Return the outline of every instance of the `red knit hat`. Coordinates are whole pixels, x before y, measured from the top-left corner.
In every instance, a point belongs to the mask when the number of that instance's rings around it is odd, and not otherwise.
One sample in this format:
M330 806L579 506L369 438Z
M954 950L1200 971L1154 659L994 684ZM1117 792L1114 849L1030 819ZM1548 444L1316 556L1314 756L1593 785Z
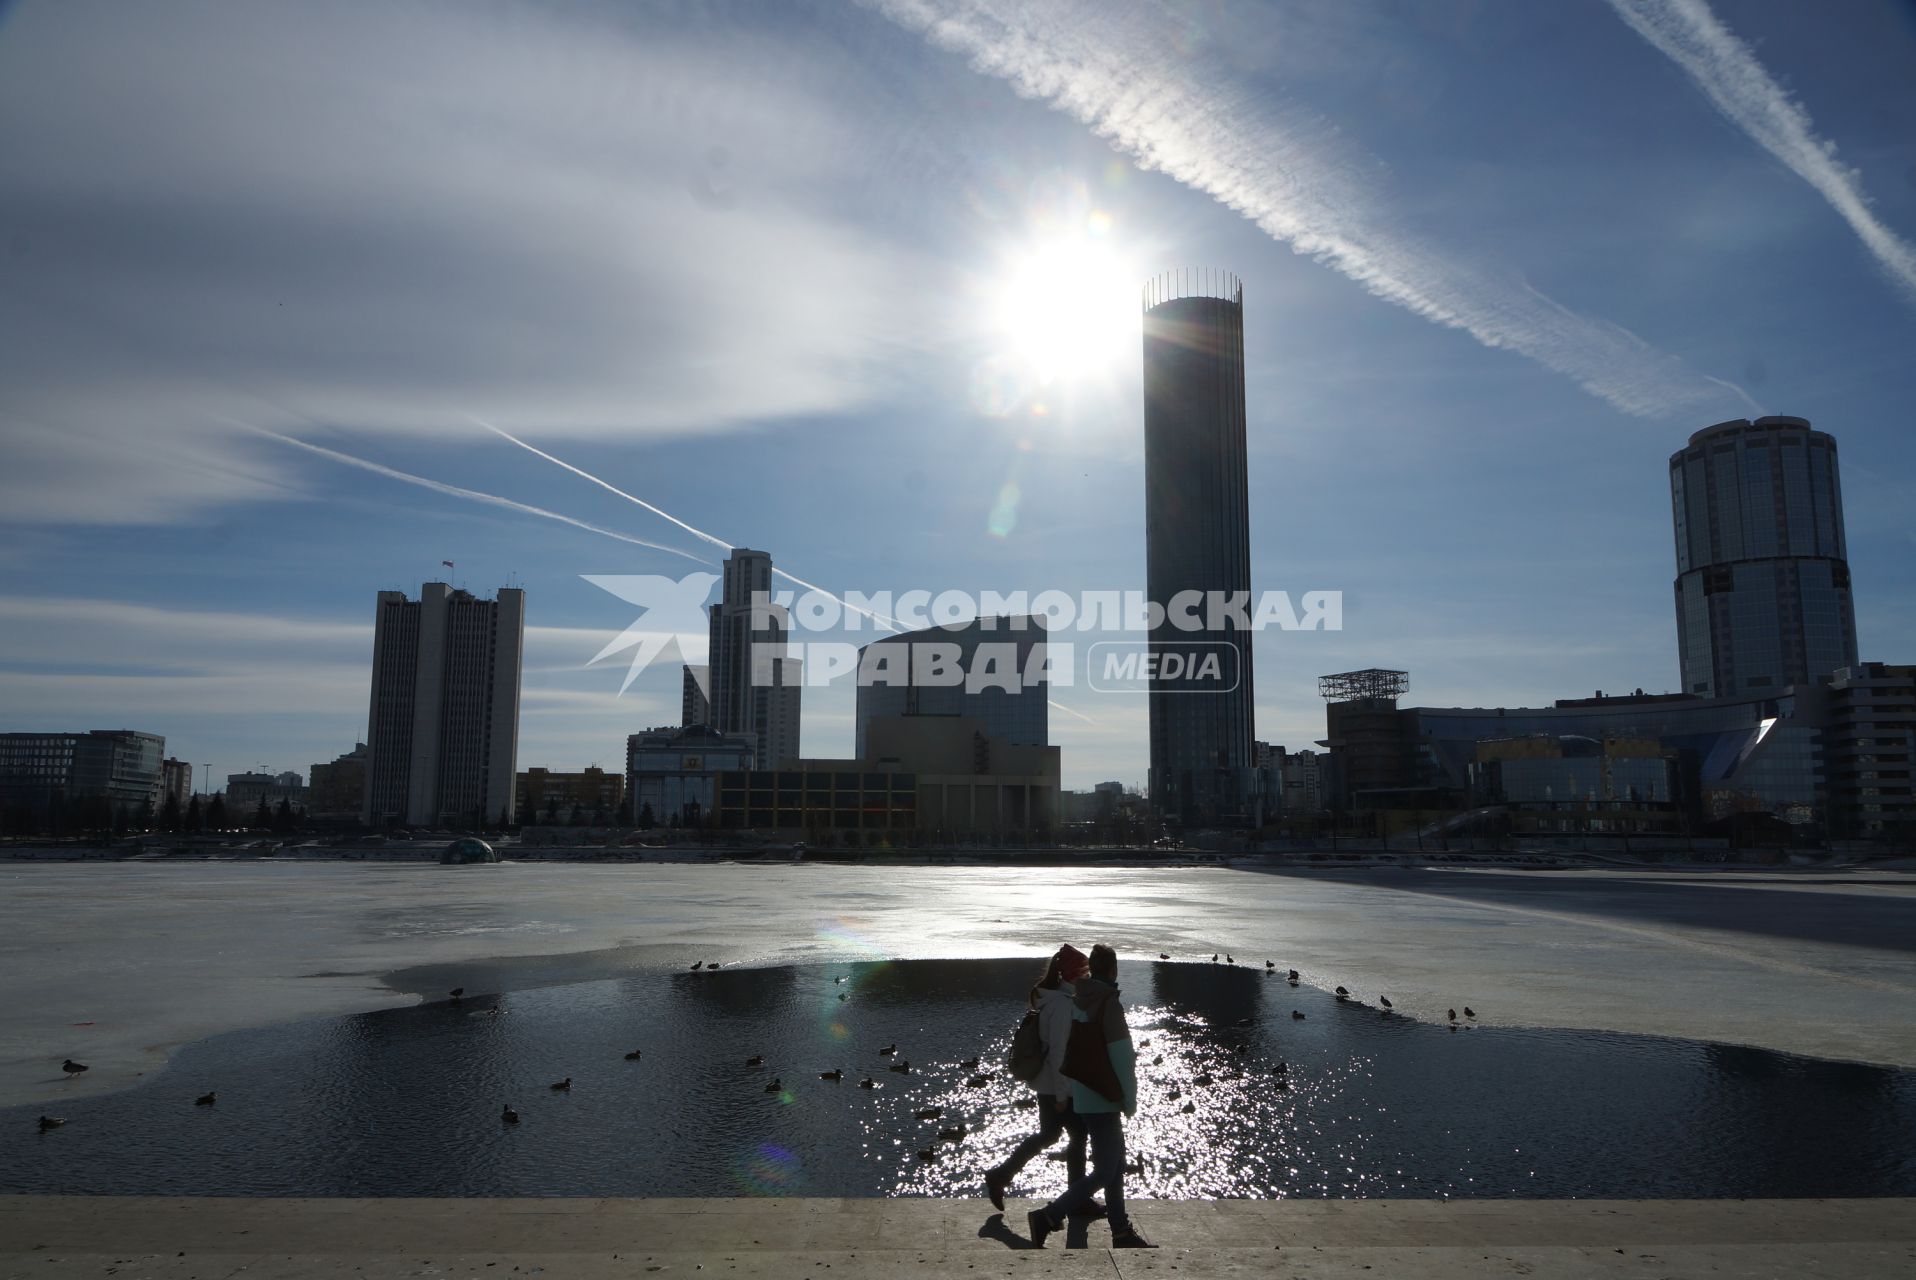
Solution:
M1069 944L1064 944L1057 953L1061 976L1067 981L1075 983L1089 973L1089 962L1087 956Z

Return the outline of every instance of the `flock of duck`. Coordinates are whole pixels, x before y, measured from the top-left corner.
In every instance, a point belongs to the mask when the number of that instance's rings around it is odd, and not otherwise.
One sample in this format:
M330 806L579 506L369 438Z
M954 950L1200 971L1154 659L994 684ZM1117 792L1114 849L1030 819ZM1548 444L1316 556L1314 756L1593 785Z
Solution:
M963 1124L941 1128L934 1143L916 1152L917 1159L929 1162L938 1159L937 1142L961 1142L968 1132ZM958 1065L969 1074L964 1086L974 1089L986 1087L997 1077L993 1072L981 1071L981 1058L971 1057ZM887 1072L907 1076L914 1072L909 1059L899 1056L896 1042L878 1049L878 1056L894 1059L884 1067ZM1458 1008L1446 1010L1450 1030L1469 1029L1478 1016L1468 1004L1461 1009L1465 1021L1460 1024ZM38 1129L43 1133L66 1125L66 1119L43 1114L38 1117ZM91 1068L68 1057L61 1066L69 1079L76 1078ZM816 1073L821 1082L840 1083L846 1078L842 1066ZM1337 985L1333 993L1338 1004L1363 1004L1345 986ZM774 1075L762 1088L766 1095L782 1095L786 1090L781 1076ZM509 1103L502 1105L501 1124L518 1125L521 1114ZM1288 1088L1289 1064L1280 1060L1274 1069L1279 1088ZM864 1090L880 1090L886 1086L873 1075L868 1073L856 1082ZM570 1093L573 1079L568 1076L547 1086L550 1093ZM938 1120L943 1109L935 1106L914 1111L915 1119ZM195 1098L195 1106L214 1106L217 1102L216 1092L210 1091ZM1377 1001L1385 1017L1393 1016L1394 1006L1388 995L1380 995ZM1290 988L1301 986L1301 972L1291 967L1284 972ZM463 986L448 991L449 1003L461 1004L466 993ZM720 963L700 961L690 966L691 971L719 970ZM644 1050L636 1048L622 1055L626 1062L642 1061ZM1212 953L1212 963L1236 964L1229 953ZM745 1060L746 1067L761 1068L766 1060L756 1053ZM1196 1076L1190 1083L1197 1088L1212 1083L1212 1077L1207 1073ZM1019 1096L1014 1105L1022 1109L1036 1104L1029 1094ZM1266 977L1274 977L1278 971L1274 961L1264 961ZM1289 1016L1295 1021L1305 1021L1308 1015L1294 1008ZM1183 1096L1181 1088L1172 1087L1168 1098L1175 1102ZM1180 1111L1194 1113L1195 1103L1187 1101ZM498 1017L503 1007L494 1005L488 1013ZM1159 961L1171 961L1170 953L1159 952ZM1148 1038L1137 1043L1140 1051L1151 1044ZM1163 1064L1162 1054L1152 1059L1152 1066ZM834 985L846 982L845 976L834 976ZM1249 1025L1253 1019L1239 1019L1239 1025Z
M970 1131L964 1124L941 1126L931 1144L915 1152L918 1160L930 1162L939 1159L938 1142L962 1142ZM996 1072L981 1071L982 1059L975 1056L959 1062L958 1066L969 1074L965 1082L967 1088L984 1088L997 1078ZM877 1050L878 1057L894 1059L885 1065L886 1072L910 1076L914 1070L909 1060L900 1055L895 1041ZM916 1109L912 1114L917 1120L934 1121L942 1119L943 1109L937 1105ZM785 1095L786 1088L782 1075L775 1075L763 1085L762 1092L768 1095ZM841 1066L816 1073L820 1082L843 1083L847 1074ZM509 1102L502 1106L500 1119L503 1124L516 1125L521 1122L520 1114ZM886 1086L871 1073L856 1081L858 1087L867 1090L881 1090ZM569 1076L548 1086L551 1092L570 1093L573 1079ZM744 1060L744 1067L762 1069L767 1062L763 1054L752 1054ZM643 1050L635 1048L623 1054L624 1061L643 1061ZM1014 1105L1022 1109L1035 1105L1033 1098L1019 1098ZM692 970L720 968L717 963L692 965ZM844 983L846 978L834 977L834 984ZM463 993L461 989L453 995L455 1003Z
M1468 1030L1477 1017L1476 1012L1468 1005L1462 1011L1465 1022L1459 1023L1459 1011L1454 1007L1447 1009L1447 1020L1454 1031L1459 1025ZM1345 986L1339 985L1334 988L1335 999L1340 1003L1362 1004ZM1288 985L1293 988L1300 987L1302 974L1293 967L1285 970ZM1393 1003L1387 995L1380 995L1377 1002L1386 1017L1395 1012ZM1210 958L1213 963L1235 964L1234 957L1227 953L1213 953ZM1267 977L1274 977L1278 971L1275 962L1267 959L1264 963L1264 971ZM1302 1021L1307 1019L1307 1015L1293 1008L1290 1015L1293 1020ZM1170 953L1161 952L1157 955L1160 961L1171 961Z

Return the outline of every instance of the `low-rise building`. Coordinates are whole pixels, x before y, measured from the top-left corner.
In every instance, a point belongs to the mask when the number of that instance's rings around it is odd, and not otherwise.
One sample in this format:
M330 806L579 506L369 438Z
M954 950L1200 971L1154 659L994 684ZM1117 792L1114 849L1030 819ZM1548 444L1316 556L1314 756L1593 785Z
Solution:
M917 776L917 827L936 838L955 839L1010 835L1031 836L1053 830L1060 820L1060 749L1054 746L1012 742L992 736L983 720L967 716L905 715L871 717L866 724L866 760L879 768L907 771Z
M1091 791L1060 791L1060 819L1066 823L1094 823L1107 822L1117 817L1124 792L1123 784L1116 782L1104 782L1095 785Z
M516 780L515 812L523 823L535 825L578 821L602 824L617 820L625 795L625 779L616 773L608 773L595 765L577 772L560 772L541 767L534 767L519 773Z
M1552 707L1396 707L1393 690L1367 691L1327 705L1327 739L1334 783L1327 787L1333 808L1458 807L1471 803L1472 770L1479 743L1537 735L1581 737L1601 742L1614 738L1649 739L1677 755L1679 775L1678 804L1693 825L1739 813L1764 812L1798 825L1820 822L1825 806L1822 764L1825 689L1813 685L1780 690L1772 696L1710 698L1643 693L1560 700Z
M803 759L785 762L776 770L727 771L719 775L713 822L722 828L776 831L822 840L837 833L867 843L908 839L957 840L1036 837L1054 830L1061 818L1058 747L1010 743L990 736L981 720L956 715L874 716L866 724L867 754L860 759Z
M295 771L275 773L253 771L228 775L225 797L226 813L234 823L243 823L252 819L263 802L269 811L277 811L282 803L303 814L307 801L307 792L302 775Z
M753 769L757 759L754 737L722 734L703 723L675 728L662 726L628 737L626 783L634 823L640 826L703 825L710 821L716 806L716 782L721 773Z
M1477 742L1471 767L1471 793L1474 804L1504 806L1511 812L1513 830L1542 833L1668 834L1682 831L1685 822L1679 803L1679 753L1652 739L1614 736L1600 740L1578 735L1533 734Z
M165 741L163 736L129 730L97 730L84 732L0 733L0 813L7 815L8 827L77 824L104 825L115 821L144 822L155 812L161 789Z
M168 757L162 761L160 786L156 801L156 812L164 810L170 799L179 812L184 812L191 800L193 793L193 766L189 762Z
M915 828L918 793L916 775L906 771L880 768L855 759L801 759L786 762L780 769L719 772L710 824L723 829L775 831L822 841L830 834L846 835L869 842L906 839Z
M325 763L316 763L310 768L307 807L309 816L334 820L355 819L361 814L365 789L365 771L369 752L366 743L357 743L353 750Z

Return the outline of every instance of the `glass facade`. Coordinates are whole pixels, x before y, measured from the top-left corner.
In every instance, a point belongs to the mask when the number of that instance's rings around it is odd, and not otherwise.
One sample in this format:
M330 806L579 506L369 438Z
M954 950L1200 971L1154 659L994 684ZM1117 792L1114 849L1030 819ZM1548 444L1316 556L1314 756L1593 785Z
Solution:
M1233 278L1180 279L1155 283L1143 319L1143 365L1148 595L1166 609L1183 591L1239 593L1249 600L1250 578L1246 453L1242 291ZM1149 687L1151 801L1160 813L1192 824L1228 819L1243 813L1248 798L1237 793L1251 773L1254 707L1250 634L1222 618L1220 627L1183 630L1168 621L1151 633L1151 654L1159 665ZM1173 656L1200 659L1196 673L1163 675ZM1200 660L1207 654L1218 657L1216 678L1205 672ZM1211 286L1227 296L1205 296Z
M1835 439L1800 418L1766 417L1755 421L1733 420L1698 432L1669 460L1677 565L1675 600L1683 691L1702 697L1730 697L1814 682L1856 661L1856 635L1845 546Z
M867 772L805 767L787 770L728 770L718 773L714 814L717 827L735 829L908 831L917 825L917 774L892 771Z
M1433 771L1426 784L1481 790L1481 769L1475 764L1480 743L1525 736L1575 735L1591 740L1624 737L1653 741L1677 759L1676 773L1664 775L1677 803L1698 811L1763 810L1803 822L1826 806L1821 708L1779 691L1782 696L1709 699L1674 697L1625 698L1548 708L1408 708L1406 730ZM1642 793L1642 802L1662 802L1651 769L1636 770L1633 757L1612 757L1606 783L1611 801L1626 802L1633 787ZM1567 790L1575 774L1566 772L1553 786ZM1539 783L1552 780L1548 769L1537 772ZM1653 766L1667 763L1652 757L1644 757ZM1574 762L1548 760L1552 766Z
M1615 757L1593 754L1556 757L1507 759L1496 762L1497 791L1504 802L1520 805L1669 805L1675 803L1673 761L1660 757Z
M144 820L158 804L165 747L163 737L131 730L97 730L80 733L0 733L0 807L39 814L57 801L103 801L109 812Z

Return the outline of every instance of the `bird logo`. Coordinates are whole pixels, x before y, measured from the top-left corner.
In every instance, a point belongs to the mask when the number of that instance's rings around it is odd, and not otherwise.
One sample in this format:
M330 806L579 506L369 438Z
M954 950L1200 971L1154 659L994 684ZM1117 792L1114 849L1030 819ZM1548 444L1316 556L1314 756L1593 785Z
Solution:
M588 668L629 649L633 651L620 692L621 696L647 666L664 654L669 646L675 646L681 661L692 667L703 693L709 695L708 679L702 666L709 646L709 624L704 605L720 575L697 571L677 580L660 575L582 575L584 580L640 609L640 615L585 664Z

